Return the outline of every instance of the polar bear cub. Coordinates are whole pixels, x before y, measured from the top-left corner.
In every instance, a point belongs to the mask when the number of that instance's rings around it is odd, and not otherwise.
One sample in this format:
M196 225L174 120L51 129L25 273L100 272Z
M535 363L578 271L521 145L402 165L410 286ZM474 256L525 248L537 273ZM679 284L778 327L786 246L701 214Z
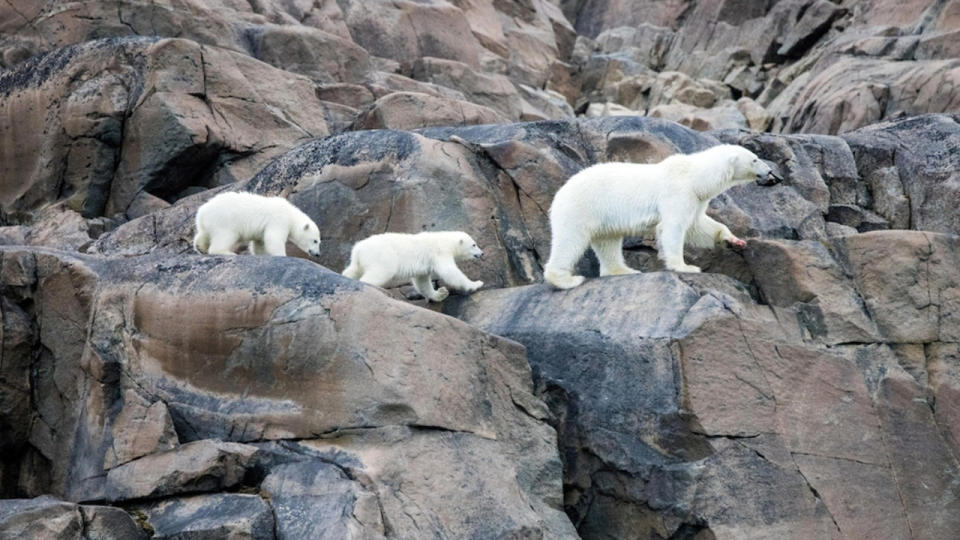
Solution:
M344 276L380 287L401 282L409 279L418 293L429 300L436 302L442 301L450 294L446 287L433 288L432 278L434 274L448 286L467 293L474 292L483 285L483 281L472 281L457 267L456 262L481 257L483 253L474 240L467 233L456 231L441 231L412 234L396 233L383 233L366 238L353 246L349 264L343 271Z
M705 212L711 199L731 187L752 181L770 186L783 180L751 151L736 145L720 145L697 153L672 155L657 164L605 163L591 166L574 175L557 192L550 207L551 253L545 268L545 280L560 289L571 288L581 284L585 277L572 274L574 267L589 245L599 259L601 276L638 273L625 265L621 243L625 236L638 236L655 228L658 253L667 269L682 272L699 272L700 268L684 263L683 244L708 248L722 241L741 248L747 243L734 236L726 226L707 216Z
M220 254L233 254L236 245L248 245L253 253L280 256L286 255L286 243L289 239L302 250L312 256L319 256L320 232L314 221L290 202L281 197L268 197L246 192L225 192L215 196L198 208L196 215L196 234L194 238L194 247L199 253Z

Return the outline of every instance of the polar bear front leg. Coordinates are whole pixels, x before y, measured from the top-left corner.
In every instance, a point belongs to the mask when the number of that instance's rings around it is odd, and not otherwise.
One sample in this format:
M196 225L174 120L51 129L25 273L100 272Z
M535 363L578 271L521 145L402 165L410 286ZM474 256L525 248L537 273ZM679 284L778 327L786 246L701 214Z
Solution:
M668 270L679 272L698 273L702 270L698 266L685 264L683 257L683 246L691 220L670 219L672 220L662 220L657 227L657 235L658 254Z
M288 232L286 228L274 227L268 227L264 232L263 238L262 242L266 253L273 256L286 256L286 243Z
M591 243L591 247L596 255L600 265L600 276L624 275L641 273L640 272L628 267L625 262L622 249L623 237L608 237L606 238L594 239Z
M435 290L430 275L422 275L412 278L412 284L419 294L420 294L427 299L434 302L441 302L449 296L449 291L445 286Z
M436 265L435 272L440 279L447 285L453 288L467 293L471 293L477 290L483 285L483 281L472 281L457 267L453 258L441 258Z
M734 247L741 248L746 247L746 242L736 236L723 224L702 213L699 215L697 220L687 233L687 245L698 247L711 247L725 241Z

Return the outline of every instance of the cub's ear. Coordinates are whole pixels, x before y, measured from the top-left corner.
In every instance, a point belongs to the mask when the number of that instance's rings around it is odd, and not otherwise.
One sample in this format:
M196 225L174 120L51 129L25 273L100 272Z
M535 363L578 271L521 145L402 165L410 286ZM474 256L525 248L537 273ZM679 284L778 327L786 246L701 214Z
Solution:
M308 231L310 227L309 224L310 223L305 223L303 229L304 231Z
M459 244L461 244L461 245L465 243L465 240L462 238L459 239Z

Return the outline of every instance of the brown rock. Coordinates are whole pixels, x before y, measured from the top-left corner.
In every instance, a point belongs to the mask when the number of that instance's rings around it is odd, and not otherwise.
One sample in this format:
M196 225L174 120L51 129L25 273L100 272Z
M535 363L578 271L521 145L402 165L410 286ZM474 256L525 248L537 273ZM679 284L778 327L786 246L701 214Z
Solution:
M317 96L320 100L337 103L356 109L362 109L372 104L375 100L373 93L365 87L360 85L347 83L334 83L336 84L323 85L316 88Z
M772 306L792 308L797 312L799 323L807 338L831 344L876 341L880 338L876 325L862 305L862 301L852 282L847 278L841 264L836 261L825 246L815 241L795 242L783 240L749 240L746 259L753 270L753 276L764 299Z
M883 336L890 342L909 343L941 341L954 341L960 333L957 319L960 305L960 265L957 260L958 246L956 237L916 231L878 231L844 238L841 245L854 276L857 290L875 319Z
M58 51L26 63L0 77L6 121L4 148L19 157L15 160L3 160L3 178L18 178L16 183L0 186L0 203L6 212L24 212L64 199L86 217L123 213L142 191L165 200L175 200L185 188L243 179L276 153L305 137L328 134L323 108L307 79L288 75L248 57L182 40L135 39L98 41ZM117 58L142 58L137 62L118 62ZM81 73L98 73L80 81ZM143 78L142 86L132 83Z
M508 121L503 115L492 109L464 101L459 101L417 92L395 92L380 98L357 118L354 125L356 129L413 129L434 126L448 126L501 123Z
M249 46L257 59L283 70L307 76L316 81L323 83L354 83L363 81L372 68L368 52L349 39L309 27L297 25L263 25L248 33Z
M124 407L113 423L112 448L105 456L104 467L109 469L150 454L172 449L179 444L173 424L166 407L162 401L157 401L151 404L145 400L134 391L126 390L123 397Z
M256 448L248 445L211 440L198 440L168 451L141 457L112 469L107 474L105 496L108 501L122 501L135 499L160 497L182 493L218 491L232 488L239 484L251 465Z
M673 121L698 131L706 131L724 129L735 129L747 127L747 122L744 116L731 100L710 108L702 108L681 103L674 103L652 107L648 112L649 116Z
M516 88L506 76L478 72L465 63L439 58L425 57L418 60L414 67L414 78L457 90L463 93L470 101L496 110L512 121L520 118L519 94Z
M470 66L478 66L480 45L474 35L463 11L446 2L400 3L383 0L365 1L352 0L339 3L354 41L370 54L398 61L404 70L409 70L418 59L425 57L433 57L462 62Z
M366 527L395 522L406 531L429 522L431 529L462 537L520 533L564 538L573 537L570 522L558 509L561 471L545 406L528 392L530 372L521 347L444 316L389 299L378 291L296 258L238 257L191 257L123 259L72 256L52 251L23 252L4 250L2 270L10 277L4 295L11 299L35 289L42 292L35 300L43 352L33 387L42 398L34 406L43 421L31 424L30 444L42 452L50 474L45 479L24 456L19 469L37 484L28 488L64 493L74 498L139 499L202 491L221 491L281 470L284 463L308 462L309 468L361 467L347 455L323 458L308 450L294 452L283 439L323 439L318 444L356 432L373 437L362 456L368 472L357 469L362 488L351 513ZM124 425L123 409L109 398L131 393L166 405L180 440L191 441L168 451L148 454L106 471L103 467L111 436L130 431L111 428ZM444 462L451 473L415 489L410 482L393 483L416 460L419 472ZM477 500L505 500L495 513L512 516L510 522L492 520ZM313 495L269 483L276 497ZM36 260L36 271L15 262L31 252ZM328 509L309 497L293 508ZM380 449L389 447L400 454L394 461L383 461ZM405 517L412 500L419 510L415 523ZM362 495L380 490L401 502ZM485 466L503 473L478 477L475 472ZM396 439L388 433L410 429L410 436ZM229 512L211 511L228 522ZM302 527L302 518L287 523Z

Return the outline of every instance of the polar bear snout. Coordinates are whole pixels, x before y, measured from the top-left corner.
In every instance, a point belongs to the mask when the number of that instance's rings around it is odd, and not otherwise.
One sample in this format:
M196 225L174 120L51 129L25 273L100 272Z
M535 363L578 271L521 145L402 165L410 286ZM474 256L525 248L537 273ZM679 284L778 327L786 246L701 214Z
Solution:
M756 180L757 184L764 186L770 186L778 184L782 182L783 178L772 169L768 167L767 173L758 173Z

